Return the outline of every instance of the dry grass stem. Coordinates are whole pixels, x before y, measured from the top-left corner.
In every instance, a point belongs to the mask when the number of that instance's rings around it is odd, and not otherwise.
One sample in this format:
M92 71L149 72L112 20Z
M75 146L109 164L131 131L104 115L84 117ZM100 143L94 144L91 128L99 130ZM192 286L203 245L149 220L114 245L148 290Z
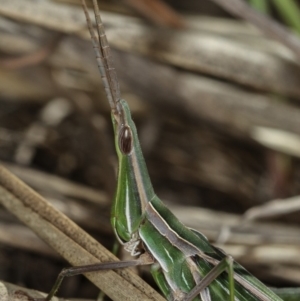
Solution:
M64 215L56 210L50 205L40 196L19 180L3 167L0 167L0 200L2 205L16 216L29 227L35 231L37 235L45 241L62 256L66 259L73 265L83 265L118 260L114 256ZM89 273L87 276L90 280L114 300L164 300L161 296L152 289L136 275L128 270L116 271L107 271L99 273Z

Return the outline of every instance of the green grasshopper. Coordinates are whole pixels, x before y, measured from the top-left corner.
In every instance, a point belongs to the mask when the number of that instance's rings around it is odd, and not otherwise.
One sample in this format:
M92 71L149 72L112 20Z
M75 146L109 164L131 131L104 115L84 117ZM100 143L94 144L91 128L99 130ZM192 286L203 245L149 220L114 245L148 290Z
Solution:
M96 0L93 0L97 31L96 35L89 16L85 0L81 0L87 21L100 72L110 106L115 139L115 144L119 162L117 187L112 210L111 221L117 239L132 256L139 256L136 260L120 262L102 263L93 266L75 267L63 271L59 276L51 291L45 299L49 301L54 296L64 277L86 272L98 270L123 268L136 265L151 264L151 272L155 281L166 298L171 301L188 301L192 300L211 301L283 301L279 297L235 261L221 250L211 245L203 234L184 226L161 201L154 192L148 173L141 149L136 128L131 116L130 110L126 101L121 98L118 81L111 57L111 52L107 41Z

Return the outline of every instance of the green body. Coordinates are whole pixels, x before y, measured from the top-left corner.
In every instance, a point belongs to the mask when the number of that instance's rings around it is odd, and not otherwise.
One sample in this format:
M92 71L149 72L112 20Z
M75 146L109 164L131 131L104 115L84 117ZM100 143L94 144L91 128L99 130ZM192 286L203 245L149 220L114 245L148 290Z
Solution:
M205 254L218 262L226 256L223 252L212 246L202 234L184 226L160 200L155 194L152 186L141 150L135 125L131 117L129 108L125 100L121 100L120 105L124 112L124 124L132 130L132 146L129 154L124 154L120 149L120 127L113 116L116 146L119 162L118 180L117 189L112 210L112 225L119 240L133 254L138 254L143 248L153 256L157 263L152 266L152 274L159 287L168 300L182 300L185 294L189 292L215 265L214 263L202 258L201 254ZM240 283L237 278L235 282L235 300L246 301L282 301L279 297L238 264L234 263L235 275L240 275L244 282ZM214 301L229 300L229 291L228 274L224 272L193 300L210 300ZM245 287L244 281L255 288L254 292Z
M120 243L134 256L144 253L148 253L150 259L149 263L153 262L151 271L156 282L168 300L179 301L201 300L202 301L283 301L279 297L265 286L231 258L220 250L212 246L202 234L184 226L159 199L154 192L140 146L136 128L131 116L129 107L125 100L121 99L119 87L109 47L100 15L97 1L93 0L97 31L96 37L84 0L82 2L98 64L109 103L111 108L116 148L119 164L117 188L113 206L111 219L113 228ZM142 256L138 262L143 264Z

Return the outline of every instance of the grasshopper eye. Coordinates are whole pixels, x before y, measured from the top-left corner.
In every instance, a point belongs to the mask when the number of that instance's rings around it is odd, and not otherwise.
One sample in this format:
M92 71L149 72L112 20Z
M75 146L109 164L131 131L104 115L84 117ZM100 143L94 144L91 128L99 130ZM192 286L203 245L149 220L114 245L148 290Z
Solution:
M119 136L119 146L120 150L124 155L128 155L131 152L132 148L132 134L131 130L129 126L124 126L120 129Z

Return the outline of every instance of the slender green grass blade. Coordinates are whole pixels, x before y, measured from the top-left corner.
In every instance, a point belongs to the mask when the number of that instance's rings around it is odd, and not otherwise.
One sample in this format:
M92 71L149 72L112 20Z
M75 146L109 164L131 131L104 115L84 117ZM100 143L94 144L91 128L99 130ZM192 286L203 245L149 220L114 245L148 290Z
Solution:
M273 0L273 2L277 9L279 13L286 23L294 29L296 30L296 32L300 34L300 9L299 7L294 0Z
M251 5L257 10L263 13L268 14L269 12L269 0L249 0Z

